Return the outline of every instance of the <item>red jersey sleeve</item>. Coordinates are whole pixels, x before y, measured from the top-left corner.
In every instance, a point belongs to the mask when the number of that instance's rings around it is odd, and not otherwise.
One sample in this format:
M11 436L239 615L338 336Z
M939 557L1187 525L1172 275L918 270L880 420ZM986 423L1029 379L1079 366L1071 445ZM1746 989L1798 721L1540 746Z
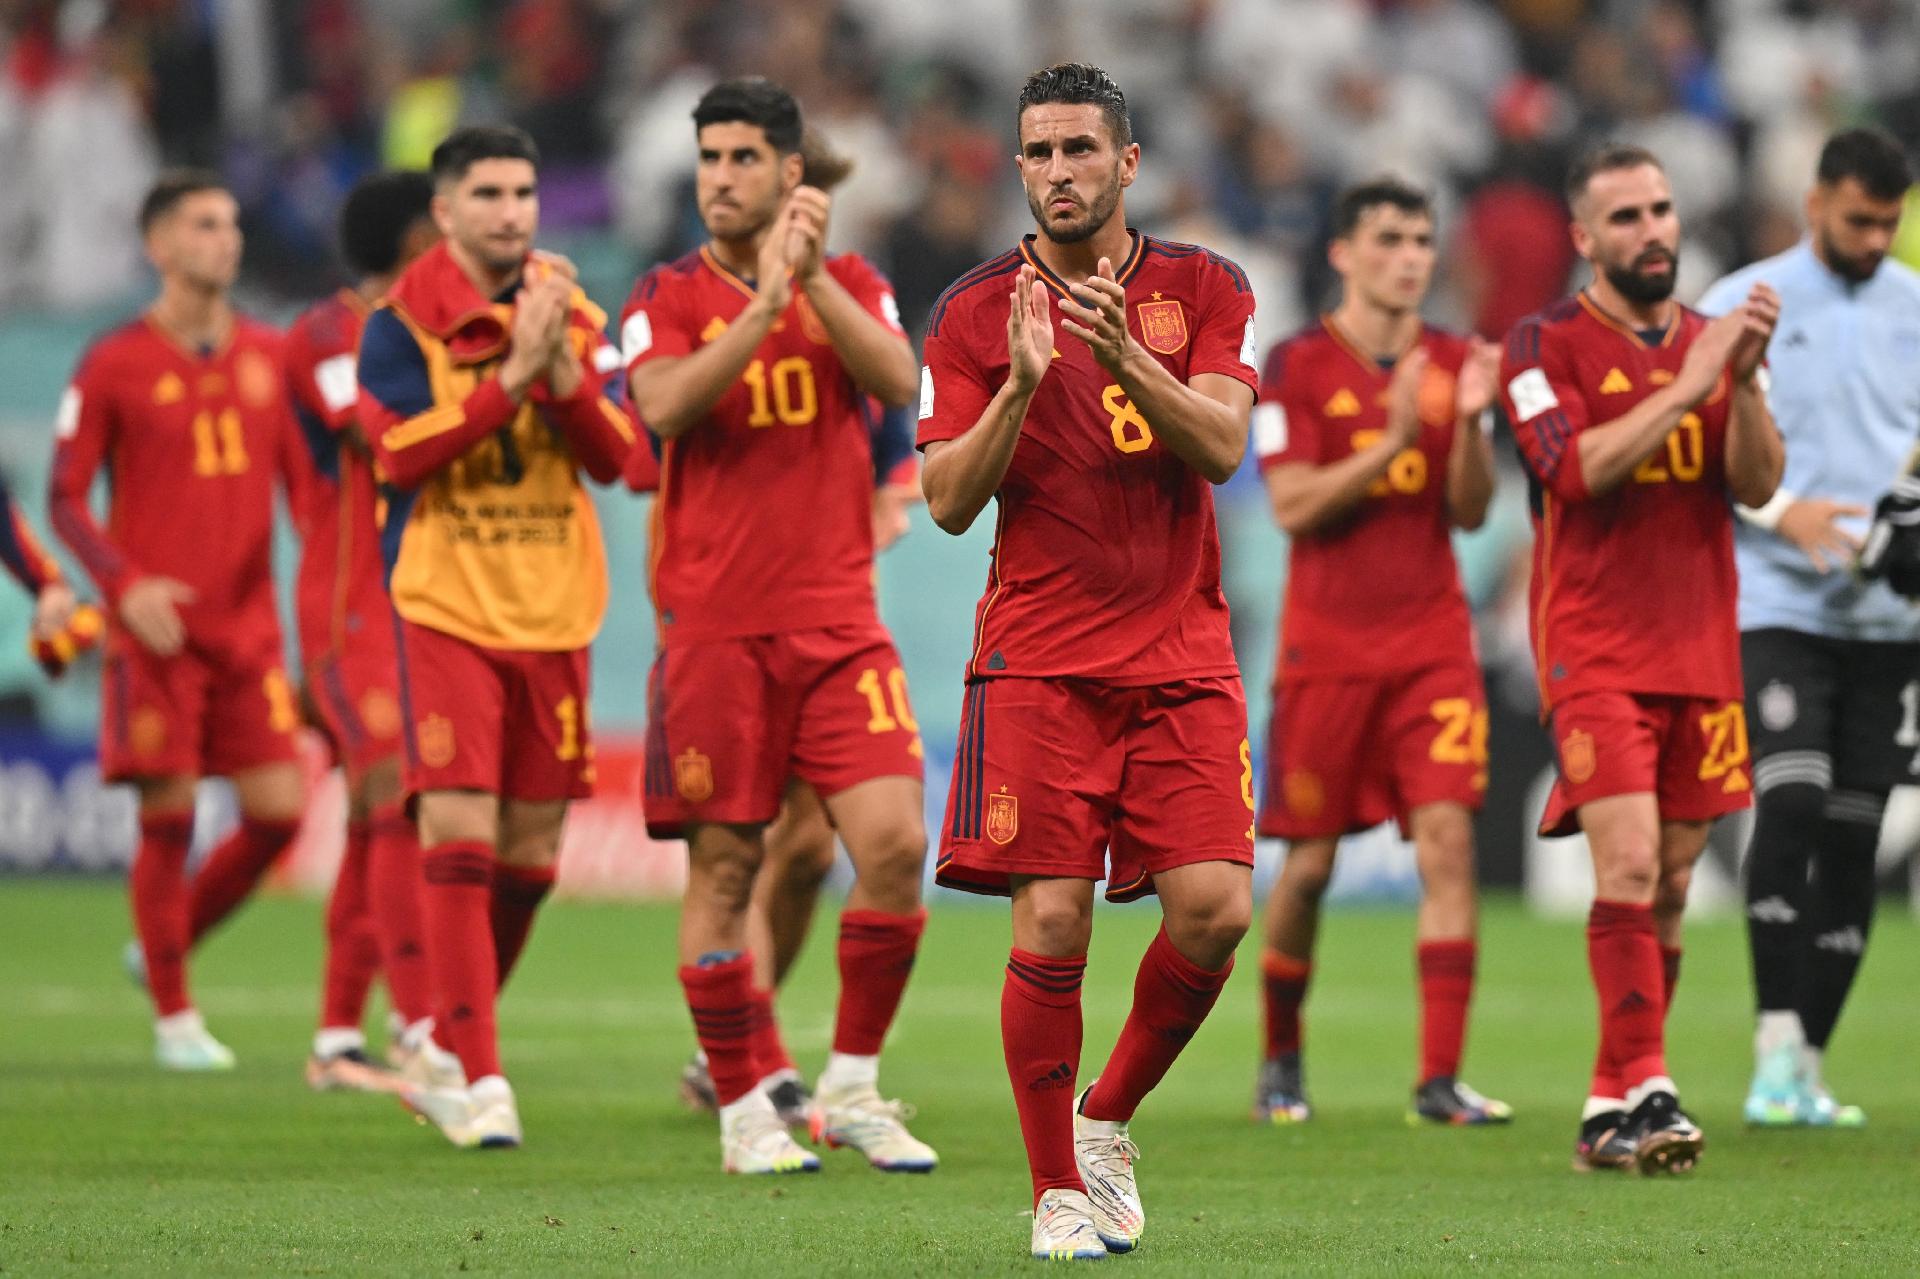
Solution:
M124 590L138 575L137 569L94 517L91 505L92 485L113 444L118 425L114 411L110 373L98 348L85 358L63 396L56 419L55 444L48 503L50 520L56 532L83 564L109 602L116 603Z
M657 267L639 280L623 311L619 346L624 368L629 373L640 364L656 359L679 357L691 353L699 344L699 332L690 321L675 283L679 276L665 267Z
M895 332L905 335L892 285L877 269L857 254L846 254L830 259L825 268L859 303L861 307Z
M963 317L949 314L940 318L926 339L920 391L916 447L923 449L931 443L954 439L972 429L998 390L988 384L986 376L966 345Z
M1209 252L1206 273L1207 277L1200 294L1189 376L1207 373L1226 374L1257 390L1261 382L1256 368L1255 297L1245 274L1230 261Z
M1289 369L1296 346L1291 341L1277 345L1269 354L1259 385L1259 397L1252 414L1252 443L1262 473L1284 463L1318 463L1320 459L1320 419L1302 397L1300 378Z
M1506 343L1500 374L1501 403L1510 421L1524 462L1539 483L1563 501L1578 502L1590 497L1580 465L1577 437L1589 424L1585 396L1578 384L1563 334L1536 317L1518 323Z

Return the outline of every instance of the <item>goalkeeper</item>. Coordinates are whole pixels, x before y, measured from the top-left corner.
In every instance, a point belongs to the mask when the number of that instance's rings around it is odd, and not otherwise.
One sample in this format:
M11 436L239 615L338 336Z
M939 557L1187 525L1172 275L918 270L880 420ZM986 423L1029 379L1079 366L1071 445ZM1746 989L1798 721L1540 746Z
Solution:
M1770 404L1787 446L1786 474L1775 498L1757 510L1742 509L1736 544L1745 689L1752 736L1756 814L1744 877L1757 1013L1755 1073L1744 1111L1749 1125L1860 1125L1865 1117L1857 1107L1837 1104L1822 1082L1823 1056L1862 957L1875 903L1875 850L1890 788L1920 780L1920 612L1886 585L1853 570L1868 509L1914 448L1920 424L1920 277L1887 257L1911 178L1900 144L1879 130L1849 129L1827 139L1806 206L1809 234L1798 246L1728 276L1709 290L1699 308L1712 315L1736 306L1758 280L1781 294L1783 322L1770 348Z

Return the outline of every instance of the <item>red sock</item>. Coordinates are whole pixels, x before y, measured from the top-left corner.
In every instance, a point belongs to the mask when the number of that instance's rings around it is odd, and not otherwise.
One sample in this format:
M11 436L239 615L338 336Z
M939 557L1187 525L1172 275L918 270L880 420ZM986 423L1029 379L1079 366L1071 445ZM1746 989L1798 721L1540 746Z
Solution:
M377 809L370 820L368 878L370 907L380 948L380 963L391 1005L409 1025L433 1014L433 984L425 950L421 900L421 852L416 828L397 804Z
M1663 1024L1665 1008L1660 950L1650 906L1596 900L1591 909L1587 930L1589 963L1599 1002L1601 1042L1592 1095L1619 1097L1651 1076L1665 1075Z
M1232 958L1218 971L1206 971L1180 954L1162 927L1143 957L1137 973L1132 1007L1109 1061L1081 1107L1087 1118L1123 1122L1130 1120L1140 1101L1157 1085L1209 1013L1233 968Z
M369 911L368 861L369 857L369 828L365 822L348 822L345 849L326 911L326 951L323 964L323 995L321 1028L358 1028L361 1023L367 996L379 966L379 950Z
M185 959L189 944L187 866L193 827L192 813L142 815L140 822L141 837L129 878L132 912L145 959L147 986L158 1016L166 1017L190 1008L185 979Z
M493 847L481 841L451 841L423 849L421 902L429 961L436 993L436 1038L459 1058L469 1082L500 1073L496 1018L496 962L489 911L494 860Z
M1679 978L1683 951L1679 946L1671 947L1662 945L1661 950L1664 985L1664 1009L1670 1011Z
M795 1064L785 1048L779 1029L774 1006L774 993L769 990L754 989L752 993L752 1020L750 1028L751 1053L756 1081L780 1071L794 1069Z
M705 1054L718 1105L725 1106L742 1098L756 1086L760 1077L756 1074L752 1038L754 999L751 957L740 954L717 963L681 966L679 975L692 1017L698 1042Z
M1301 1010L1311 977L1312 963L1288 956L1272 948L1265 948L1262 953L1264 1019L1266 1035L1266 1056L1269 1060L1300 1052L1302 1042Z
M1472 938L1421 942L1417 947L1417 965L1422 1003L1420 1082L1457 1075L1463 1047L1466 1018L1474 984L1477 948Z
M1081 992L1086 957L1050 958L1015 948L1009 955L1001 1002L1003 1049L1032 1176L1035 1204L1047 1188L1086 1190L1075 1164L1072 1113L1083 1032Z
M298 821L269 821L243 818L238 828L210 852L193 875L190 891L190 945L197 946L212 929L224 921L249 895L298 832Z
M553 888L557 867L512 866L498 863L494 869L491 903L491 921L496 957L498 986L503 989L528 940L536 911Z
M835 1053L860 1056L877 1056L900 1003L926 922L926 911L921 909L909 915L895 915L873 910L846 910L841 915L838 951L840 990L832 1048Z

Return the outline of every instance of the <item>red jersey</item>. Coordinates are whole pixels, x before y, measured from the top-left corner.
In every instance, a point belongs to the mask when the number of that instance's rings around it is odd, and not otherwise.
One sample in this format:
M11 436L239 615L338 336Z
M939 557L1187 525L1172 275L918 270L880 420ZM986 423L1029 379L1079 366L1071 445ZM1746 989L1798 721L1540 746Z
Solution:
M1287 676L1364 676L1405 672L1435 664L1476 663L1471 618L1454 557L1446 495L1447 465L1457 426L1455 382L1468 350L1463 338L1423 328L1417 342L1430 359L1417 401L1422 428L1417 444L1399 453L1357 508L1333 526L1291 538L1275 679ZM1392 369L1358 350L1329 317L1270 352L1253 418L1255 447L1262 473L1288 462L1327 466L1374 445L1384 433Z
M290 327L285 338L285 378L294 417L306 446L308 476L297 492L294 515L302 541L295 610L303 659L308 661L351 645L372 644L390 650L393 633L379 538L377 485L364 440L355 436L358 388L355 364L361 329L371 308L357 293L345 289L305 311Z
M652 593L664 638L692 640L769 634L877 619L872 586L872 448L862 392L840 361L818 316L797 285L789 306L757 349L743 376L689 431L663 444L652 530ZM629 372L651 360L687 355L720 335L753 298L754 288L704 248L642 276L628 302L621 325L623 359ZM825 268L867 311L899 331L890 285L857 254L829 257Z
M1081 677L1125 686L1237 674L1220 574L1220 555L1210 483L1153 436L1150 425L1082 342L1056 329L1054 358L1030 403L1019 441L1001 485L989 581L976 613L975 641L966 676ZM1126 287L1128 331L1182 383L1204 373L1226 374L1255 388L1253 294L1241 269L1208 250L1135 233L1117 280ZM918 445L959 437L971 429L1010 374L1006 329L1015 272L1029 262L1046 282L1056 309L1066 285L1039 261L1030 235L1019 248L989 261L954 283L935 304L926 341Z
M149 574L174 578L192 588L196 597L181 610L192 645L200 650L254 650L279 636L271 563L274 487L286 466L290 429L281 374L281 335L264 325L239 315L225 347L203 353L183 349L144 316L100 338L85 355L59 409L49 503L52 523L112 602L134 581ZM110 475L109 515L103 530L88 504L94 480L103 463Z
M1726 374L1623 485L1600 497L1589 494L1578 462L1577 435L1617 418L1677 375L1687 348L1709 321L1678 304L1666 330L1641 334L1605 315L1583 292L1521 321L1507 338L1501 373L1502 398L1530 475L1535 531L1531 593L1531 627L1544 713L1578 692L1606 691L1732 700L1742 696L1731 506L1724 471L1731 384Z

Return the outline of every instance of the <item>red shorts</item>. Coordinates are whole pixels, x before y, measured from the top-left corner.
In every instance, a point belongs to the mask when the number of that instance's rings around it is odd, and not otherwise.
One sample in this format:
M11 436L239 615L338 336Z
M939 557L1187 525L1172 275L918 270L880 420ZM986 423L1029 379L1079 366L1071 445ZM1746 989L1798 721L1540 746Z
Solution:
M158 657L122 631L111 636L104 673L100 754L103 778L111 782L175 776L231 776L255 767L298 760L297 733L302 723L296 695L281 663L277 634L255 652L212 656L192 647L173 657Z
M1429 666L1403 675L1354 678L1303 678L1283 680L1275 692L1259 834L1287 839L1336 837L1398 818L1404 831L1411 811L1429 803L1454 802L1478 811L1486 792L1488 719L1481 673L1474 665Z
M1750 806L1752 786L1744 711L1742 701L1624 693L1600 692L1577 695L1554 708L1549 721L1558 761L1558 775L1539 826L1541 835L1562 836L1579 832L1578 807L1602 798L1633 793L1653 793L1662 821L1707 821Z
M397 662L389 648L375 645L369 650L354 649L324 655L308 663L305 672L307 700L314 713L315 725L327 740L335 758L351 780L357 780L382 761L403 754L403 729Z
M777 816L788 779L799 777L826 799L860 782L886 776L923 777L923 750L900 659L887 631L876 622L768 635L667 644L657 657L650 680L645 805L648 829L655 838L680 838L688 825L703 822L763 824Z
M981 893L1007 894L1012 875L1108 880L1107 899L1124 902L1154 892L1153 875L1186 864L1214 861L1253 865L1253 795L1245 703L1238 677L1214 677L1127 688L1078 679L1000 678L974 682L967 691L935 878L945 886Z
M587 798L593 793L593 752L588 727L589 657L587 648L554 652L493 649L403 619L400 623L400 681L405 729L405 787L409 797L433 790L481 790L504 798L537 802Z

